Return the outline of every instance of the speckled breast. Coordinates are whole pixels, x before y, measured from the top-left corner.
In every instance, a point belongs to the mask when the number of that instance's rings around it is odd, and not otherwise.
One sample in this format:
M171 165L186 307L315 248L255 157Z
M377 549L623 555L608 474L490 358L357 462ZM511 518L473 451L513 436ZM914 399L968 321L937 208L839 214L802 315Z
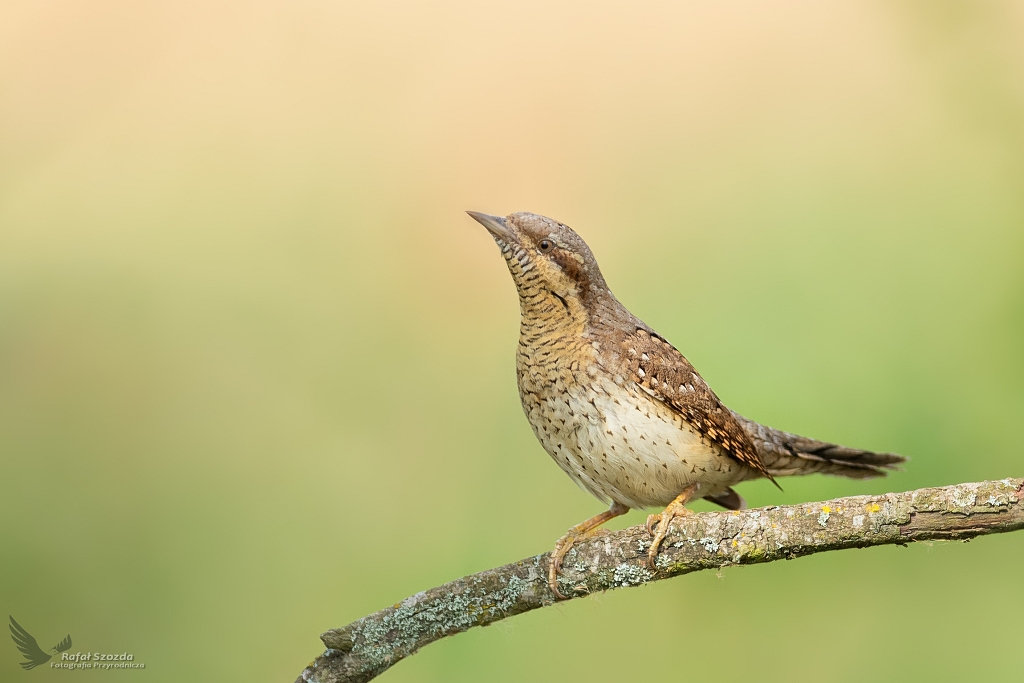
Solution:
M606 372L584 338L564 338L520 348L517 361L521 401L528 419L544 449L578 485L606 503L614 501L631 508L664 507L687 486L700 481L703 495L714 495L744 478L744 466L695 433L677 413L641 392L637 387Z

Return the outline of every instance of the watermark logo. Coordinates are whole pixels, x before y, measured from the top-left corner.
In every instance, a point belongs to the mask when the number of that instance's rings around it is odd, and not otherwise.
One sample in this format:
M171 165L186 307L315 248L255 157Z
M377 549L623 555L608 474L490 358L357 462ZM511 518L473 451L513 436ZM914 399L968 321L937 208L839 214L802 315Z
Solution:
M137 662L133 653L67 652L72 646L71 635L67 636L47 652L42 650L34 637L10 615L10 629L14 643L26 661L18 663L23 669L29 670L48 662L51 669L73 670L90 669L146 669L145 663Z
M35 638L24 629L13 617L9 615L10 621L9 627L12 635L12 639L26 660L19 665L25 670L29 670L50 660L53 655L67 651L72 645L72 640L69 634L50 650L53 654L49 654L40 648Z

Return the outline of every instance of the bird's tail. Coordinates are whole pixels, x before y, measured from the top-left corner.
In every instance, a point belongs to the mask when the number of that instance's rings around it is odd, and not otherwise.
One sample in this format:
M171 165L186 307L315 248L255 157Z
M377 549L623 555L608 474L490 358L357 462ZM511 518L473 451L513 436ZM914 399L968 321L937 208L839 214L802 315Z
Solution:
M785 432L765 426L734 413L753 441L762 460L770 474L775 477L820 473L856 479L864 479L885 476L890 472L900 470L899 465L908 459L902 455L854 449Z

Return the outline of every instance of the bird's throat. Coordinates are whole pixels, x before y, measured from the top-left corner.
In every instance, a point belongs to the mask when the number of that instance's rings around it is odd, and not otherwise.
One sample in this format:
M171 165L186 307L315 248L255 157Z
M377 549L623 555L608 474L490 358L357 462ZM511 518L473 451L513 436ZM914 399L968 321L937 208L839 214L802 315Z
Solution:
M568 335L581 336L587 328L588 322L587 312L575 294L561 294L541 287L520 289L521 323L521 338L528 343L535 343L542 338L561 337Z

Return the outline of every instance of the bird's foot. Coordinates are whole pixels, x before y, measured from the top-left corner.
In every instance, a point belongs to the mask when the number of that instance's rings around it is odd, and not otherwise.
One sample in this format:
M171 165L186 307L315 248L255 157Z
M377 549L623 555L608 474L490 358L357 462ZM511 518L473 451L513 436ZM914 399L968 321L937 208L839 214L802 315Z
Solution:
M557 542L551 554L549 567L548 580L549 588L558 599L568 599L558 588L557 578L564 557L577 541L592 535L599 526L610 519L627 513L629 508L614 502L609 510L593 517L569 529Z
M577 531L577 527L573 527L564 535L559 540L556 544L551 554L548 577L548 583L551 590L557 599L563 600L568 598L559 590L557 583L558 572L560 571L564 557L574 544L578 540L584 537L586 533Z
M648 549L646 564L651 571L656 569L656 559L662 543L668 532L671 522L676 518L695 514L685 506L691 500L696 497L700 485L693 485L688 487L660 513L652 514L648 516L645 526L647 531L652 537L652 542Z

